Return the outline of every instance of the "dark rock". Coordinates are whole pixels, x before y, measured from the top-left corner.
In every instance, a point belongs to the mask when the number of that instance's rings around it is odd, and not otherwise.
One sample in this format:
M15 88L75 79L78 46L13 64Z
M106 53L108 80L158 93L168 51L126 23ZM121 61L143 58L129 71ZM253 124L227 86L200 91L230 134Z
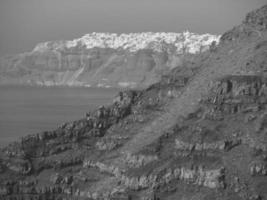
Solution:
M261 8L251 12L247 14L246 19L245 17L244 23L248 25L258 29L259 30L266 30L267 28L267 7L266 5Z

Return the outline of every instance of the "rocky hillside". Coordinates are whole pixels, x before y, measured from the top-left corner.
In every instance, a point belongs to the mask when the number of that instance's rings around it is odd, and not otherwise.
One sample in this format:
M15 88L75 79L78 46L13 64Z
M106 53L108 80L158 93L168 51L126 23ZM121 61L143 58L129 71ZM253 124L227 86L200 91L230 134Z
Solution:
M0 199L35 199L54 200L58 199L81 200L89 199L162 200L190 199L205 200L267 200L267 137L266 133L267 103L267 5L248 14L243 23L222 35L219 45L184 62L182 66L173 69L170 73L163 76L160 82L154 84L144 90L132 90L119 93L110 105L103 106L88 114L83 118L74 122L64 124L53 131L48 131L28 136L2 149L0 156Z
M48 42L39 44L30 52L12 56L5 57L0 60L0 84L14 84L52 86L67 86L120 87L129 87L134 88L139 87L145 87L160 80L161 75L178 66L181 66L184 61L185 54L195 54L208 49L212 42L217 43L220 37L208 34L200 35L187 32L181 33L144 33L122 34L120 35L108 33L93 33L72 41L64 41Z

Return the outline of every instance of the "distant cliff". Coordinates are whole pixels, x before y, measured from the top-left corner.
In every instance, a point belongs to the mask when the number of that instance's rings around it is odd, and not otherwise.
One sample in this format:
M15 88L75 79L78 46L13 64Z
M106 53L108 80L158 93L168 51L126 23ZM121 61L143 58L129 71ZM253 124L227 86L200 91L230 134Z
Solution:
M118 34L110 33L92 33L71 41L59 41L40 43L30 52L24 53L18 55L5 57L0 60L0 84L27 85L54 86L119 87L145 87L158 81L163 73L167 72L176 67L182 65L184 54L193 54L205 51L209 48L213 41L215 45L219 40L219 36L207 34L199 35L188 32L180 33L143 33Z

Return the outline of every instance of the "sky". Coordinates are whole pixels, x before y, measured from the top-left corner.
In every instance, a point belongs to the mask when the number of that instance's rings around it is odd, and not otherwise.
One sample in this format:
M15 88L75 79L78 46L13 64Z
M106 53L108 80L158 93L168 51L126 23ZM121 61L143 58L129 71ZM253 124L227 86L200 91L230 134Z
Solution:
M267 3L266 0L0 0L0 56L19 53L32 50L37 43L56 40L68 40L80 37L87 33L94 32L113 32L118 33L141 32L151 31L152 32L180 32L187 30L197 33L202 33L221 34L230 29L235 25L240 24L247 12L260 7Z

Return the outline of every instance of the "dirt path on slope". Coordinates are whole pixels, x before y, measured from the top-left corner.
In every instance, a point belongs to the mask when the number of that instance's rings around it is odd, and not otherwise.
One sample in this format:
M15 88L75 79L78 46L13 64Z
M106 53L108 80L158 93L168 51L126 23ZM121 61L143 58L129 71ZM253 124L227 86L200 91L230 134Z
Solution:
M138 133L128 142L122 147L122 153L136 153L144 147L150 144L162 135L164 131L176 124L179 117L188 115L196 110L200 99L208 94L212 86L212 81L217 79L223 76L236 73L240 71L238 67L234 66L226 67L222 64L218 65L214 66L207 66L202 69L193 79L186 87L184 91L179 98L175 99L168 107L166 113L165 113L157 118L145 127Z

